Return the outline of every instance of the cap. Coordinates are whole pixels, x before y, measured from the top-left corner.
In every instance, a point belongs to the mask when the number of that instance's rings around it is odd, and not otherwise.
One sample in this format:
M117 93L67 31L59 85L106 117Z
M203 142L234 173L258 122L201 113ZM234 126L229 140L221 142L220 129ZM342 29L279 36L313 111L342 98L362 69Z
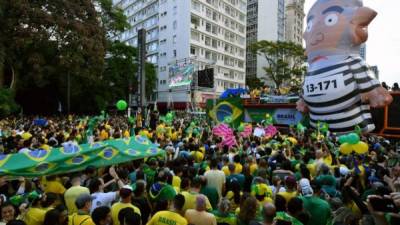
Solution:
M300 180L299 184L303 195L306 196L312 196L313 194L313 190L310 184L310 181L308 179L304 178Z
M95 198L90 195L85 193L80 195L79 195L75 201L75 204L78 209L80 209L84 207L86 203L91 201Z
M124 185L119 191L121 198L124 198L130 196L130 195L133 191L133 188L129 185Z
M121 189L121 190L124 189L128 190L133 191L133 190L132 186L128 185L124 185Z

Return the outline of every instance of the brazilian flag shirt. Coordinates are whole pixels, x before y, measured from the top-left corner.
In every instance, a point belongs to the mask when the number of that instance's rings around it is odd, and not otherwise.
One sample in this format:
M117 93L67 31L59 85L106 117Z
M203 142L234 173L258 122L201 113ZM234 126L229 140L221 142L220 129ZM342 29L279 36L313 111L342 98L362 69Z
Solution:
M155 214L147 224L148 225L187 225L188 223L186 219L179 214L175 212L169 211L160 211Z

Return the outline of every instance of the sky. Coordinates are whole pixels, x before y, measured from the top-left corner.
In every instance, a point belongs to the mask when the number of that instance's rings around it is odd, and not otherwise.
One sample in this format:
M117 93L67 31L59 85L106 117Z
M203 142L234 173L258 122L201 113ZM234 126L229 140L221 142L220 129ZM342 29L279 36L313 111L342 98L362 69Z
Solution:
M391 86L395 82L400 82L400 31L398 23L400 20L400 0L364 0L364 5L373 9L378 12L378 16L375 19L369 26L369 38L367 42L367 52L366 61L370 66L377 65L380 73L379 81L384 81ZM315 0L305 0L305 12L307 14Z

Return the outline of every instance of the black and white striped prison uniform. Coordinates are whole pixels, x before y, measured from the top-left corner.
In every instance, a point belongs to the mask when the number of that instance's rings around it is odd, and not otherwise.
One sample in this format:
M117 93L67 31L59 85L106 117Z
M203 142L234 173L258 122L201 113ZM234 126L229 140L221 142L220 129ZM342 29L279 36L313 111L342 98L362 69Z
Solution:
M308 71L303 88L304 94L303 98L310 111L310 124L315 128L318 121L327 123L331 132L346 132L353 131L357 125L361 128L363 132L369 132L375 129L370 111L370 107L368 103L361 102L361 94L380 86L379 81L371 77L370 72L364 60L359 57L350 56L342 61L333 65L326 66L312 71ZM339 88L327 94L321 93L317 94L307 93L305 88L308 80L328 80L335 76L340 78L342 85L337 85Z

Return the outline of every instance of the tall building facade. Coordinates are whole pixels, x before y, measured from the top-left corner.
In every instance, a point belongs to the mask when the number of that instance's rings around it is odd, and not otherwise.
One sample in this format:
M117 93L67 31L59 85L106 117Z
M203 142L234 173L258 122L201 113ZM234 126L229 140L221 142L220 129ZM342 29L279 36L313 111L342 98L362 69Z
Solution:
M305 0L285 0L286 9L285 24L285 37L286 41L293 42L297 44L302 45L303 43L303 22L305 15L304 10L304 6Z
M216 94L223 92L226 88L237 88L245 86L246 53L246 0L114 0L113 4L123 9L131 28L118 36L119 40L126 42L133 46L137 46L137 31L142 28L147 29L147 60L157 65L158 74L157 97L157 102L187 102L191 101L202 102ZM197 89L194 99L189 86L170 88L169 84L170 76L170 68L178 64L193 63L195 71L212 67L214 71L214 89Z
M262 56L255 54L250 51L250 46L255 43L262 40L275 41L285 41L285 0L248 0L247 5L247 51L246 60L247 64L246 69L246 76L250 78L254 77L261 78L266 78L265 72L263 69L267 64L266 59ZM265 83L269 83L268 79Z

